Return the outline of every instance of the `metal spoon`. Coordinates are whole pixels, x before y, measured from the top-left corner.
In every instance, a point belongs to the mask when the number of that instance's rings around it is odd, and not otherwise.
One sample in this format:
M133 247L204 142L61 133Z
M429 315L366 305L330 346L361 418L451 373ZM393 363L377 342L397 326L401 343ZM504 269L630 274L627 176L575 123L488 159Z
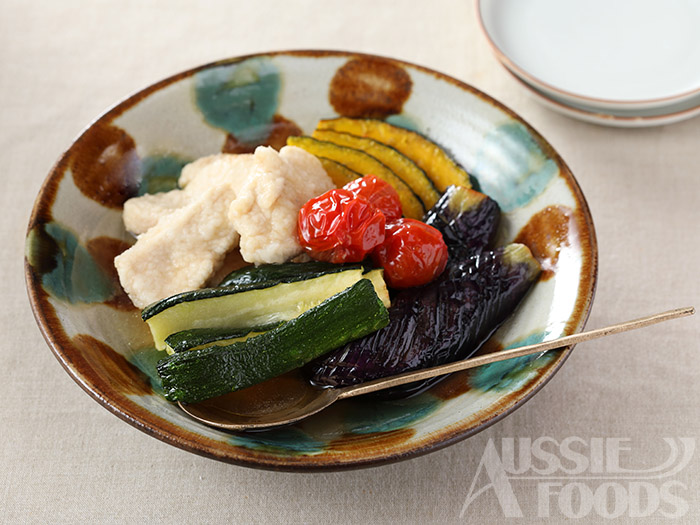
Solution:
M287 385L280 388L284 381L267 392L254 392L241 401L241 397L226 401L226 396L194 404L179 404L184 411L194 418L211 426L233 431L261 430L296 422L319 412L339 400L357 396L409 383L509 359L566 347L575 344L677 318L694 314L694 307L685 307L618 324L557 339L484 355L465 360L401 374L348 387L319 389L300 378L285 378ZM227 395L232 397L249 389Z

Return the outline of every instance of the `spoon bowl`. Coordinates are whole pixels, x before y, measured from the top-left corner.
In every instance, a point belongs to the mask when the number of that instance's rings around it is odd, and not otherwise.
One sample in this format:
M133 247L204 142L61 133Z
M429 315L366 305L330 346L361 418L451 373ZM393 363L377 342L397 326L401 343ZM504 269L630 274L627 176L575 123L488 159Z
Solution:
M382 390L413 382L510 359L544 352L573 345L582 342L647 326L669 320L694 314L694 307L685 307L606 327L535 344L483 355L469 359L397 375L343 388L318 388L313 386L296 371L243 390L194 404L178 403L182 410L194 418L213 427L235 431L248 431L263 430L293 423L314 415L339 400Z
M193 404L178 403L182 410L194 418L208 425L226 430L241 431L261 430L294 423L319 412L337 401L346 389L320 388L315 387L300 375L291 373L239 391Z

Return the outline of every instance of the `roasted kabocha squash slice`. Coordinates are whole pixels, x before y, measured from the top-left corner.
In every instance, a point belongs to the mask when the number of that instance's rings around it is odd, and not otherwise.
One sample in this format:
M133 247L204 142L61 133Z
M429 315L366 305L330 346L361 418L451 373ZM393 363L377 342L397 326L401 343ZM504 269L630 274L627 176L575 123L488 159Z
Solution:
M471 187L469 174L462 168L438 145L419 133L378 120L372 119L356 119L344 117L333 119L321 120L316 129L343 132L362 137L367 137L394 148L415 162L427 175L439 191L443 192L449 185L457 185L467 187Z
M318 157L324 169L335 185L339 188L352 181L362 176L361 174L336 161L322 157Z
M336 144L361 150L376 158L390 169L407 184L420 199L426 209L430 209L439 199L440 194L422 169L413 161L394 148L381 143L375 140L346 133L329 130L317 130L312 133L314 138Z
M405 182L386 166L374 157L360 150L339 145L305 136L293 136L288 138L287 144L299 147L318 157L325 157L340 163L353 170L364 175L372 174L392 185L397 192L402 206L404 216L417 219L422 218L426 210L418 197Z

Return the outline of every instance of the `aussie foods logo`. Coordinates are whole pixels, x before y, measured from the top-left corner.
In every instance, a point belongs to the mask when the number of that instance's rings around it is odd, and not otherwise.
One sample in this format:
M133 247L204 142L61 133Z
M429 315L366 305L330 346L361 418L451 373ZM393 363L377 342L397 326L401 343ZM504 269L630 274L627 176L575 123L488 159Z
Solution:
M460 514L460 518L467 518L470 504L490 492L496 498L505 517L514 518L527 517L515 493L517 483L529 479L534 490L529 496L537 503L534 507L527 501L529 517L552 518L600 517L605 519L650 517L681 518L689 512L688 487L675 478L692 460L695 448L695 438L664 438L662 446L668 449L664 460L651 468L635 469L623 466L639 458L644 452L634 448L630 438L583 438L572 436L559 441L551 437L527 438L502 438L498 447L497 440L489 439L475 474Z

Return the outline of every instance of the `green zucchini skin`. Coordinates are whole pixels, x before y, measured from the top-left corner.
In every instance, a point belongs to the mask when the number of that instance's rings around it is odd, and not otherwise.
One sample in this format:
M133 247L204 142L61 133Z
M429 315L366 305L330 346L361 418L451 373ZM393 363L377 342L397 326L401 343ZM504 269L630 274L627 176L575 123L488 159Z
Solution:
M156 349L166 349L165 338L179 331L206 328L225 328L236 330L290 320L335 294L351 286L364 277L371 280L380 296L388 307L391 301L380 269L364 273L362 266L289 283L282 282L269 286L252 285L251 289L242 290L238 287L228 287L204 289L187 292L165 299L161 303L166 306L159 313L145 319L150 328Z
M282 283L292 283L311 279L328 274L357 269L367 269L360 264L354 264L340 265L314 261L307 263L292 263L261 265L257 267L251 266L235 270L225 277L219 286L183 292L156 302L143 309L141 318L146 321L165 310L181 303L195 301L272 287Z
M208 328L184 330L173 334L169 336L165 339L166 344L174 353L186 351L198 346L201 346L219 341L245 336L252 332L266 332L279 326L283 323L274 323L271 324L233 330L226 328Z
M258 266L249 266L241 268L230 273L222 280L219 286L238 286L271 285L282 282L293 282L312 278L324 274L333 273L350 269L362 268L361 264L348 264L342 265L318 261L300 263L266 264Z
M183 292L158 301L144 308L141 313L142 319L145 321L174 306L184 303L219 297L254 290L268 288L281 283L278 281L270 281L268 282L252 283L232 286L205 288Z
M388 311L369 280L363 279L275 329L243 341L224 346L213 345L187 352L176 353L160 361L157 366L166 398L171 401L197 402L251 386L299 367L322 355L351 341L380 329L389 323Z

